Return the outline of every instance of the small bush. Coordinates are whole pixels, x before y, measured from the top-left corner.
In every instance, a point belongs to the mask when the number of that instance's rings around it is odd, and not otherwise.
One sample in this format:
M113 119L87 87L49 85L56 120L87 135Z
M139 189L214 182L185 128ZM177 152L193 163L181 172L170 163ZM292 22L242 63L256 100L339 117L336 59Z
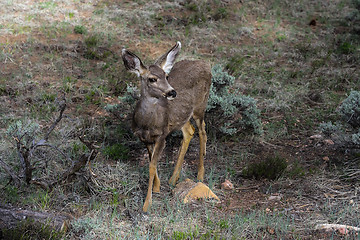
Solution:
M85 47L86 47L84 52L83 55L85 58L90 59L103 60L110 56L112 54L110 50L109 50L105 47L101 46L105 43L101 40L104 39L100 36L96 35L92 35L84 39Z
M99 43L99 38L97 36L93 35L88 37L85 40L85 44L88 48L91 47L96 47Z
M260 118L260 110L257 108L255 99L251 97L240 94L238 89L234 88L235 78L224 71L221 65L215 65L212 70L212 82L207 109L208 114L207 118L213 128L222 133L228 135L233 135L242 130L249 130L256 134L261 135L263 134L262 124Z
M353 0L353 3L358 11L360 11L360 0Z
M320 132L321 132L327 136L330 136L335 133L339 131L340 131L341 127L342 126L336 125L335 125L331 122L327 122L325 123L321 123L319 127Z
M126 146L120 143L118 143L104 148L103 153L113 159L119 160L118 159L124 160L128 159L129 155L128 157L129 150Z
M352 134L351 139L352 143L356 145L359 145L360 147L360 128L358 132L359 133Z
M339 112L344 121L351 125L351 126L355 128L359 128L360 126L360 92L358 91L351 91L350 95L344 100L339 109Z
M74 27L74 32L78 34L86 34L87 32L87 31L86 27L85 27L81 25L78 25Z
M247 166L243 171L243 175L248 178L254 178L258 180L261 179L266 179L275 180L280 177L283 172L284 172L288 165L286 159L276 156L277 157L268 158L258 163L253 163Z
M139 99L139 91L137 87L130 84L128 84L126 90L126 91L123 95L118 97L120 103L116 104L110 104L106 105L105 109L110 112L114 114L118 119L124 120L130 115L131 115L133 110L134 110L137 99Z
M356 51L356 47L352 44L348 42L344 42L340 44L337 49L337 52L341 54L345 54L345 55L354 53Z
M338 111L340 116L344 122L341 122L334 124L332 122L322 123L320 124L319 129L322 133L328 136L332 136L336 137L337 142L342 146L347 146L347 148L356 147L360 145L360 91L351 91L349 96L344 100L340 106ZM354 128L352 129L347 128L345 132L346 126L348 124Z
M219 4L219 1L208 1L210 0L195 1L189 0L185 6L185 8L191 11L191 13L185 16L184 21L187 25L200 25L205 23L209 21L210 20L218 21L219 20L228 18L229 14L229 13L228 9Z
M6 132L7 135L12 138L22 140L25 145L28 149L35 140L40 131L40 127L39 124L29 120L27 121L23 121L19 120L9 125Z
M225 19L228 18L229 13L228 12L226 8L221 7L219 8L218 8L213 16L214 20L216 21L221 19Z
M355 33L359 34L359 30L360 12L360 0L352 0L352 4L354 5L350 7L354 7L354 10L350 11L345 18L348 21L353 25L354 29L353 29ZM353 48L352 50L354 50Z
M245 57L238 55L234 55L236 56L231 57L227 64L226 63L225 69L231 74L235 76L239 76L241 72L241 68L245 60Z

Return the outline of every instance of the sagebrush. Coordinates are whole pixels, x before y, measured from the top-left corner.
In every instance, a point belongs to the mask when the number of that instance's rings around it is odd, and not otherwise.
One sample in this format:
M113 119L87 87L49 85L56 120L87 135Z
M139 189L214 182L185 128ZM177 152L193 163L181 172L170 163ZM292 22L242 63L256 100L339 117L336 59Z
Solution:
M207 119L209 119L210 128L222 134L233 135L245 130L261 136L263 133L262 123L260 117L260 111L257 107L255 99L249 96L242 95L239 90L234 86L235 78L224 71L222 65L215 65L212 69L212 82L207 109Z

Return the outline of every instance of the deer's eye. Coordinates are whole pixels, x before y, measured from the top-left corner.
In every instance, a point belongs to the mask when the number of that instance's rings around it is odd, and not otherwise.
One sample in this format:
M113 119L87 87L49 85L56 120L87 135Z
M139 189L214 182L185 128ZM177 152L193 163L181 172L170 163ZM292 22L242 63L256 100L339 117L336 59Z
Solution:
M149 78L148 80L152 83L157 82L157 79L155 78Z

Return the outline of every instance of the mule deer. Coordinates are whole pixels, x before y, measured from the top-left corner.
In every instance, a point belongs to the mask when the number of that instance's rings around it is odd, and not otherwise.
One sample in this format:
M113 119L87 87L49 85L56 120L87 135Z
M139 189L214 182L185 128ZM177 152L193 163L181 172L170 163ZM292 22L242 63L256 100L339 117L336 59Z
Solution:
M181 130L183 134L183 138L175 168L173 174L168 182L174 186L179 177L185 154L188 148L189 143L196 129L190 123L191 116L194 120L199 130L200 148L197 180L203 181L204 175L204 158L206 150L206 144L207 138L205 130L204 116L210 89L211 81L211 70L210 65L202 61L193 61L185 60L175 63L175 60L178 55L181 48L181 43L177 42L171 49L157 60L154 64L147 67L143 64L140 58L126 49L122 49L122 59L127 70L136 74L141 78L141 95L134 112L132 126L135 135L139 137L141 141L145 143L148 151L150 160L149 171L149 181L147 195L142 209L146 213L152 201L152 192L160 192L160 181L157 171L157 163L165 146L165 140L168 134L175 130Z

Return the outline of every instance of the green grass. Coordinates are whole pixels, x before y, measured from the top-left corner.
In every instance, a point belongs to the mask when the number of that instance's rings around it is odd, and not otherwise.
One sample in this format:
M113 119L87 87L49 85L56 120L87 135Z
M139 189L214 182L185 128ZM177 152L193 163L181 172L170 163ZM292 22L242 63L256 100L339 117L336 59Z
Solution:
M22 220L15 228L9 229L2 229L2 237L5 239L41 239L58 240L63 239L64 233L53 230L50 225L42 224L34 222L30 220Z

